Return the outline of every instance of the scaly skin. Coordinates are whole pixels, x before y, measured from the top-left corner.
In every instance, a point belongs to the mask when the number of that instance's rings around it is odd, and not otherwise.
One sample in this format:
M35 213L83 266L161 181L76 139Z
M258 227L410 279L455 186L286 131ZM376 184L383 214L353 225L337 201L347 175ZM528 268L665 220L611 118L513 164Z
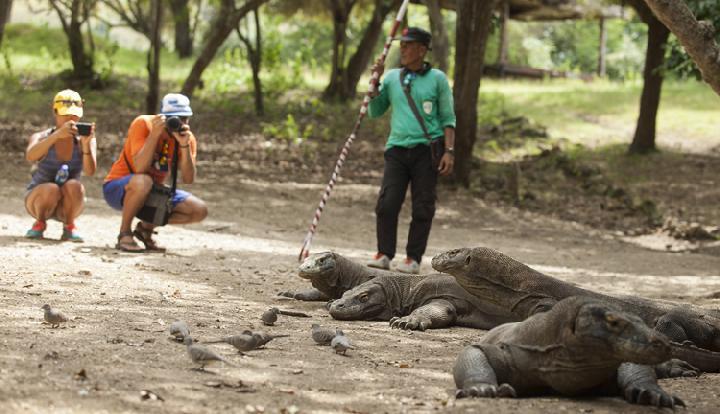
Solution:
M543 274L497 251L487 248L460 248L435 256L432 261L433 269L451 274L463 288L478 298L510 311L516 320L522 320L534 314L551 308L555 303L569 296L585 296L606 302L623 310L638 315L645 322L672 340L673 355L706 372L720 372L720 353L712 351L720 351L720 312L691 306L628 296L611 296L583 289Z
M333 299L338 299L347 291L377 276L398 275L404 275L400 273L396 273L379 269L371 268L361 265L334 252L321 252L310 256L303 261L299 267L298 274L301 278L309 280L314 288L297 292L293 291L280 292L279 295L305 301L325 301Z
M559 302L549 311L536 314L521 322L508 323L492 329L476 344L464 348L457 358L453 373L457 389L456 397L515 397L557 393L565 395L623 395L628 402L666 407L684 404L682 400L667 393L659 387L653 368L644 364L658 364L670 358L671 348L667 338L651 329L637 316L623 312L605 302L585 297L570 297Z
M451 276L443 275L415 276L416 275L402 275L379 276L348 291L339 299L332 302L329 309L331 316L336 319L345 320L388 320L393 328L416 330L435 329L456 325L484 329L489 329L499 324L512 320L511 315L503 309L479 300L460 287Z

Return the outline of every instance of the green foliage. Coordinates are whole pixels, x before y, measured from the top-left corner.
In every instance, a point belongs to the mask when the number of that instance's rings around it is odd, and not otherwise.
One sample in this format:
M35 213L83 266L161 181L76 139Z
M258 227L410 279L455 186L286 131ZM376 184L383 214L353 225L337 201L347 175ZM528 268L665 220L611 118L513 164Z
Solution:
M693 78L699 80L701 79L700 71L681 45L675 36L671 36L668 43L668 55L666 61L665 67L672 72L681 78ZM696 17L698 21L706 20L712 23L716 29L715 34L715 38L716 42L720 43L720 0L687 0L686 2Z
M548 23L510 22L508 26L508 61L512 64L582 73L595 73L597 68L599 45L599 25L597 21L570 21ZM647 28L643 23L618 19L606 20L607 42L607 74L612 79L623 79L632 78L643 70ZM486 62L493 63L497 61L499 52L499 29L491 33L486 53Z

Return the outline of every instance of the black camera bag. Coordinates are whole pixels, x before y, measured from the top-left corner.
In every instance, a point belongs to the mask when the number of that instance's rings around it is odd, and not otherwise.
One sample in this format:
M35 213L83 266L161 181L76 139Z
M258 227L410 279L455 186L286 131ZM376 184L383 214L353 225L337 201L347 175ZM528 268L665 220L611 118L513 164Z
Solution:
M147 197L143 206L136 215L138 219L156 226L163 226L167 224L173 208L172 200L175 193L177 174L178 150L178 142L176 141L174 147L172 162L172 187L161 184L154 183L150 192ZM123 148L123 156L130 172L134 173Z

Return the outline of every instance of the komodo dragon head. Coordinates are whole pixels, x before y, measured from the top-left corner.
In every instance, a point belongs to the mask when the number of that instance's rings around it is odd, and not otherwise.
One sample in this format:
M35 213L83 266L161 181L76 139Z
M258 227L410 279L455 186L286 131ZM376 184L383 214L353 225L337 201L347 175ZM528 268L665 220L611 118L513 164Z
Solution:
M390 319L391 308L388 303L387 294L382 284L379 282L370 281L345 292L341 298L332 302L329 309L329 312L333 318L340 320L359 320ZM382 317L387 315L387 319Z
M325 278L332 275L335 271L337 262L336 253L327 251L329 252L323 252L311 255L302 262L298 269L298 273L301 278L311 280L314 278Z
M621 311L608 304L597 301L588 301L583 297L573 297L565 300L582 300L571 327L574 344L582 348L583 352L592 353L601 355L609 351L608 357L620 361L649 365L661 363L671 358L671 352L669 340L663 335L651 329L636 315Z
M452 274L461 273L482 272L487 265L491 263L491 259L499 256L497 252L488 248L481 247L477 248L461 248L453 249L435 256L431 262L433 268L440 272Z

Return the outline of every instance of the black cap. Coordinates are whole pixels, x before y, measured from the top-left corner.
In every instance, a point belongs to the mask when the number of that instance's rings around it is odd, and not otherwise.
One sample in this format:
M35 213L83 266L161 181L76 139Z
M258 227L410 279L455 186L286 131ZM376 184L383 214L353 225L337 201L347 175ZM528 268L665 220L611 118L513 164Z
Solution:
M408 42L418 42L424 45L429 48L431 43L432 35L425 30L417 27L408 27L403 30L400 40Z

